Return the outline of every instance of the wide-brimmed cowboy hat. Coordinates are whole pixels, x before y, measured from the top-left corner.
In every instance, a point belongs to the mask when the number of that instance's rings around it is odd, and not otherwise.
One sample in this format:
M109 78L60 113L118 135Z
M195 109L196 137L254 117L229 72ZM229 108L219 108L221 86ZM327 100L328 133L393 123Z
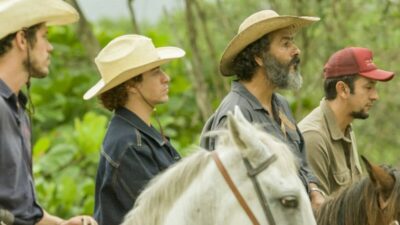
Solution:
M239 27L237 35L233 38L225 49L222 55L220 62L220 70L221 74L225 76L230 76L235 74L232 68L235 57L245 48L250 44L257 40L266 34L280 29L287 28L291 28L295 30L315 22L321 19L317 17L299 16L281 16L272 10L264 10L255 13L251 15L244 20Z
M103 48L95 59L96 64L102 78L91 88L85 93L83 98L87 100L112 88L134 77L168 62L174 59L183 57L185 55L185 51L176 47L162 47L156 48L151 39L140 35L124 35L114 39Z
M27 28L37 24L44 23L49 26L54 25L63 25L75 22L79 19L79 13L70 5L61 0L0 0L0 40L9 34L10 34L25 28Z

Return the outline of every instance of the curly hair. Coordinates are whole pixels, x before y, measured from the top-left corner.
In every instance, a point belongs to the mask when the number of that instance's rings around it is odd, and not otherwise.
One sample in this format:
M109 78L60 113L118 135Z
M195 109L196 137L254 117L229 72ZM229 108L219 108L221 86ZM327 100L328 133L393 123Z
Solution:
M350 89L350 93L353 94L354 94L354 82L360 77L356 74L348 74L350 75L345 75L337 77L330 78L326 78L324 81L324 86L325 98L328 100L332 100L336 98L337 94L336 88L336 84L340 81L341 81L348 85Z
M0 40L0 57L6 54L12 47L12 42L16 36L17 32L15 32L10 34L9 34ZM22 29L23 30L25 31L26 39L31 47L33 47L37 40L36 37L36 33L43 24L44 23L40 23L30 27Z
M99 98L103 106L110 111L112 111L125 105L128 99L128 92L127 87L131 87L143 81L143 75L141 74L139 75L134 77L105 92L100 94Z
M268 34L266 34L254 42L249 45L236 56L233 63L233 70L239 80L247 81L251 80L255 71L259 66L255 60L255 56L263 57L262 56L263 51L269 51L270 45L270 38Z

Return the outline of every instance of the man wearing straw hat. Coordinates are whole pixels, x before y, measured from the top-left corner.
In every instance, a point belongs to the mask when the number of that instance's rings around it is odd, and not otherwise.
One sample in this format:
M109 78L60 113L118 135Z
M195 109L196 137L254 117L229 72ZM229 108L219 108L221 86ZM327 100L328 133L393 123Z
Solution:
M82 224L98 224L90 216L78 216L65 221L58 217L48 214L38 203L36 197L32 171L31 124L26 112L26 104L29 98L29 90L30 78L43 78L49 74L50 54L53 48L47 39L47 25L63 25L77 21L79 16L75 9L61 0L0 0L0 7L0 172L0 224L13 225ZM28 88L28 98L20 91L26 83Z
M180 159L180 156L163 133L161 126L159 132L152 126L150 120L156 106L168 101L169 84L170 78L159 66L172 60L183 57L185 53L182 49L175 47L155 47L151 39L140 35L124 35L114 39L104 47L95 60L102 79L85 93L84 99L89 99L98 95L103 106L114 113L109 125L103 142L96 180L95 207L95 217L100 225L116 225L121 223L126 213L133 207L138 196L148 181Z
M307 165L303 137L299 131L288 104L284 97L275 92L279 89L299 89L302 83L302 78L299 71L300 51L294 43L293 39L296 31L319 20L317 17L293 16L281 16L271 10L264 10L255 13L245 19L239 28L238 33L230 42L223 53L220 63L220 72L225 76L236 75L237 80L233 81L230 93L225 97L217 110L207 122L203 130L201 145L207 149L211 150L215 148L215 137L206 136L207 131L214 130L224 127L228 111L233 111L235 106L239 106L244 115L249 121L259 124L265 130L287 144L295 155L300 159L299 175L310 195L314 210L324 201L321 190L317 187L318 181Z

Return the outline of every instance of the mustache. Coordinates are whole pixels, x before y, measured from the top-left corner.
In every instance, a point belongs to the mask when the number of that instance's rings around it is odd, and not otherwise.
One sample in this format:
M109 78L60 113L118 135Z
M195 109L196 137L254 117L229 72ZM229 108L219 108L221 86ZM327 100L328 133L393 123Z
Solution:
M289 64L290 65L296 65L300 64L301 61L299 55L298 57L297 55L293 57Z

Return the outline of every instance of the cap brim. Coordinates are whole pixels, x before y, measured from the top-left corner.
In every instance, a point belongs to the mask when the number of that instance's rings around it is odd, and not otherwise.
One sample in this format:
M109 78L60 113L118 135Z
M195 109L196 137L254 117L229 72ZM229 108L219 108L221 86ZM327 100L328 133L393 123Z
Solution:
M235 36L230 42L224 51L221 58L220 63L220 71L222 75L226 76L230 76L234 74L232 69L233 61L237 55L245 48L250 44L257 40L266 34L274 31L292 26L296 30L320 20L320 18L316 17L300 16L302 17L290 16L280 16L261 21L250 26Z
M174 59L180 58L185 55L185 51L179 48L175 47L160 47L156 49L158 53L159 58L157 61L153 61L137 67L129 69L123 72L107 83L102 79L99 81L91 88L84 94L83 99L88 100L106 91L111 89L135 76L150 70L154 68L164 64Z
M382 81L387 81L391 80L394 76L394 72L377 69L372 71L364 72L363 72L359 74L365 77L373 80Z

